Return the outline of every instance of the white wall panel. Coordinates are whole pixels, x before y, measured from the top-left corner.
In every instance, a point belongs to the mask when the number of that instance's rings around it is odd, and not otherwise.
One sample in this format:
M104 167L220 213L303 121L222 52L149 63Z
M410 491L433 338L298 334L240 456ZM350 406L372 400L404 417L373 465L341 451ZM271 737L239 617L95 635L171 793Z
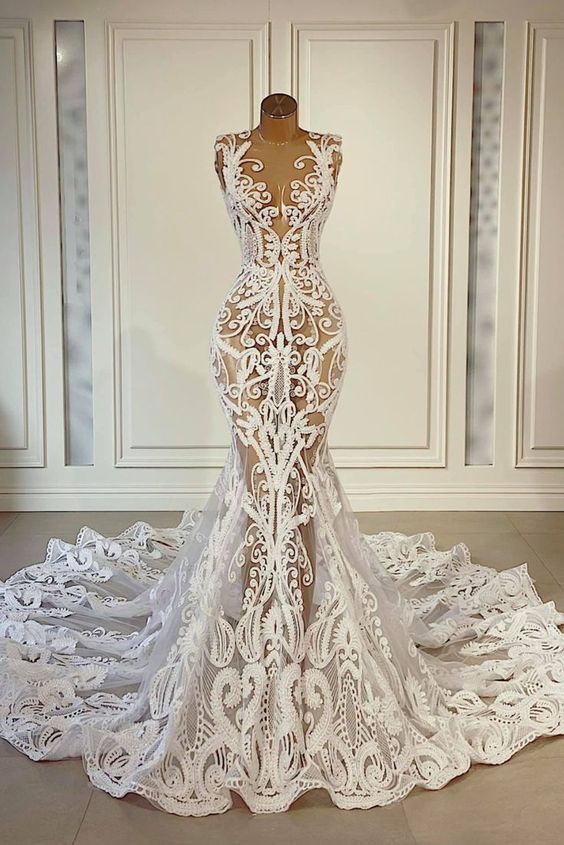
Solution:
M219 465L223 460L229 434L206 362L213 318L238 268L240 252L226 214L222 220L213 213L220 190L213 166L214 157L213 140L219 132L243 130L267 88L267 31L265 25L243 26L154 25L118 24L109 26L113 104L112 134L115 235L116 462L120 466L182 466ZM210 192L210 173L215 181Z
M520 333L521 361L519 404L518 466L564 466L564 280L563 276L564 258L563 225L564 221L564 22L559 24L529 24L528 104L527 115L528 128L524 179L525 199L523 226L523 257L522 302Z
M0 390L0 466L43 466L43 431L40 285L38 263L38 230L36 204L36 180L32 90L30 78L30 30L28 21L0 22L0 171L2 175L0 186L0 350L1 367Z
M303 121L317 131L336 131L343 135L343 162L335 205L325 231L322 250L327 276L343 307L349 334L349 362L342 394L329 438L341 466L442 466L445 461L447 314L449 260L450 154L452 98L452 29L451 25L299 24L294 25L295 86Z

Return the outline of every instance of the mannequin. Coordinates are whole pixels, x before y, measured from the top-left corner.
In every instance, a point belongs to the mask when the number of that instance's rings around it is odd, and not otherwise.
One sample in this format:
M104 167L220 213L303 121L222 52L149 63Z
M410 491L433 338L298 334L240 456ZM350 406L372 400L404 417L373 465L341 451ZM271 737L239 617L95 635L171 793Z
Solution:
M298 125L298 105L294 97L283 93L273 93L264 98L261 104L259 125L243 135L250 144L240 164L242 174L253 178L253 182L258 177L271 197L271 203L276 207L277 213L268 223L281 240L291 227L291 221L284 216L284 205L292 202L291 191L296 187L293 180L306 178L315 169L308 140L312 134ZM300 586L303 599L303 614L304 626L308 625L312 605L315 581L315 540L313 519L300 526L300 532L314 576L309 584L305 582L303 568L299 567ZM251 448L247 448L239 441L238 446L244 463L248 483L257 463L257 453ZM223 175L223 153L218 149L215 160L215 167L222 189L226 190ZM342 157L340 149L333 152L333 165L336 180L340 168ZM243 585L246 590L250 575L250 561L246 560L243 565ZM305 450L306 460L312 465L315 458L316 449ZM281 308L286 283L283 274L280 280L280 302ZM311 414L311 423L322 423L321 415ZM301 356L306 353L306 348L297 343L296 348ZM303 405L304 399L297 398L293 401L298 409ZM328 338L320 331L319 340L320 345ZM296 163L304 156L301 168ZM264 608L266 613L271 605L269 601ZM322 370L322 377L328 374Z

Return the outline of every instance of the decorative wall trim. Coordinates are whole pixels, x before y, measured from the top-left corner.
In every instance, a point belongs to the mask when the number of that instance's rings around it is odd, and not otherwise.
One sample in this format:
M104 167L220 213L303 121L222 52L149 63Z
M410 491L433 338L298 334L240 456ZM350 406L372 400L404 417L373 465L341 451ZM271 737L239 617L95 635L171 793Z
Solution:
M20 325L15 327L20 347L19 362L9 359L7 351L3 363L5 380L12 367L22 365L17 378L21 386L21 410L18 415L23 422L23 429L13 446L0 447L0 467L41 467L45 466L44 451L43 359L42 340L43 334L41 296L40 249L34 96L31 45L31 23L27 20L11 20L0 23L0 46L12 51L13 73L13 113L4 112L1 119L6 122L13 118L12 126L16 161L15 173L16 183L17 226L19 254L17 258L19 314L12 315L14 320L20 318ZM12 281L4 275L1 285L6 286ZM4 431L9 420L3 419ZM6 266L0 270L6 274Z
M564 485L524 485L498 484L462 485L415 485L409 482L404 486L399 484L375 486L352 485L346 489L352 508L356 511L402 511L429 510L452 511L473 510L564 511ZM73 488L65 489L60 487L0 489L0 511L37 511L52 510L73 511L92 510L96 511L121 510L179 510L202 507L212 490L212 486L190 485L141 485ZM90 519L93 528L96 522Z
M249 102L254 103L260 100L269 85L269 24L170 23L109 22L106 30L110 109L111 184L112 202L114 321L114 413L115 467L218 467L223 464L227 449L222 446L203 446L187 443L180 447L150 444L134 445L127 421L127 395L129 374L121 338L126 328L127 315L125 306L130 290L124 241L127 224L127 205L125 201L124 175L127 164L123 142L123 119L124 97L122 72L123 46L126 41L139 39L240 40L248 43L250 68L249 79Z
M547 47L549 42L560 41L560 49L564 51L564 21L556 23L541 23L529 22L527 28L527 54L524 133L524 150L522 176L522 203L519 334L518 339L518 377L516 419L517 442L515 467L555 468L564 466L564 433L559 443L540 443L537 439L537 393L540 376L537 370L539 319L542 280L540 276L540 233L542 226L541 191L543 163L544 127L547 106L546 77ZM563 367L562 335L556 340L554 365ZM561 263L557 271L561 273Z
M356 447L334 446L332 451L337 467L446 467L446 432L448 413L447 377L448 355L448 329L450 262L450 216L451 212L454 49L454 23L389 23L367 22L359 23L316 21L312 22L292 22L291 29L292 94L299 98L301 114L308 116L310 109L309 86L310 49L315 40L330 41L430 41L434 43L433 152L433 183L430 196L432 204L430 233L429 300L430 309L428 330L429 346L428 364L427 431L423 443L393 447L374 444Z

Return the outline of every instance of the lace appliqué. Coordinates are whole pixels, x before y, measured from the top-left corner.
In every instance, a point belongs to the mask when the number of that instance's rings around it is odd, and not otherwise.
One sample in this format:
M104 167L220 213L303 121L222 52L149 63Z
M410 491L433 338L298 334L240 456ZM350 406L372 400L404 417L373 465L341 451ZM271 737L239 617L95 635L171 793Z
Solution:
M0 586L0 734L34 760L81 755L92 783L117 797L134 791L164 810L183 815L204 815L229 809L235 790L255 813L283 811L306 790L324 787L339 808L370 807L399 801L417 785L436 790L475 762L500 763L537 736L564 733L564 615L539 598L525 564L501 572L473 563L464 543L440 552L431 533L362 535L340 483L327 446L327 433L346 370L347 340L342 313L319 262L320 235L333 203L341 159L341 137L310 132L277 203L269 186L268 168L253 152L250 131L217 136L214 151L221 152L224 201L241 247L241 267L218 311L210 341L210 367L232 436L229 453L209 501L201 510L186 511L178 527L160 530L141 521L113 539L85 527L74 544L52 539L43 562L20 570Z

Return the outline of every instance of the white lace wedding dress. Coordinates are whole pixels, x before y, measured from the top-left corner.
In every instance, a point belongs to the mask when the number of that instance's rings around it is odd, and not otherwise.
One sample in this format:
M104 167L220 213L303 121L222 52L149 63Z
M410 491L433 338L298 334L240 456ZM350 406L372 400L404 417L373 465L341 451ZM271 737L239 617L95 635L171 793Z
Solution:
M365 808L397 801L416 786L437 790L476 762L499 764L537 737L564 732L564 615L538 597L525 564L499 572L473 563L464 543L440 552L430 532L411 536L391 532L363 535L345 497L327 447L327 428L339 393L346 360L346 338L341 312L326 281L319 259L319 238L335 195L341 136L309 132L287 193L289 204L278 207L261 176L262 161L245 156L251 144L248 131L217 136L215 149L222 152L223 195L242 249L242 266L217 315L210 346L212 372L232 431L232 447L212 495L202 510L186 512L178 527L162 530L140 521L114 539L82 528L74 544L52 539L44 562L20 570L0 586L0 735L34 760L81 755L92 783L115 796L136 792L166 811L188 816L227 811L236 791L253 812L284 811L306 790L323 787L340 808ZM282 236L272 221L288 224Z

